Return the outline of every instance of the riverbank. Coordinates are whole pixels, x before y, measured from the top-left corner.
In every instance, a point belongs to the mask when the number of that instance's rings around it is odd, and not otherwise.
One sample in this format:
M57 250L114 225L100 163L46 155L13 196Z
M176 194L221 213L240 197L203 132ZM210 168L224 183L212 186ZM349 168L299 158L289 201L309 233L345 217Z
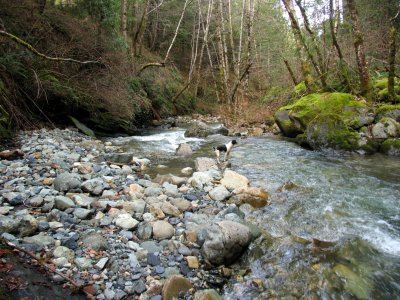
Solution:
M243 270L234 270L227 266L236 260L259 233L256 227L244 222L244 213L233 203L242 204L247 201L255 205L265 205L268 195L260 189L248 188L249 182L245 177L232 171L224 171L216 166L213 159L197 159L195 173L185 169L186 175L151 178L143 172L150 161L138 153L121 153L121 147L84 136L75 130L41 130L21 133L17 139L25 156L11 161L2 160L0 164L1 173L0 230L3 239L32 253L48 266L54 266L58 273L47 272L52 281L69 286L78 285L87 297L99 299L121 299L125 297L143 299L168 299L181 293L200 300L205 293L217 299L225 284L239 276ZM31 256L21 254L27 262L34 262ZM250 203L240 207L249 209ZM230 204L225 202L230 197Z

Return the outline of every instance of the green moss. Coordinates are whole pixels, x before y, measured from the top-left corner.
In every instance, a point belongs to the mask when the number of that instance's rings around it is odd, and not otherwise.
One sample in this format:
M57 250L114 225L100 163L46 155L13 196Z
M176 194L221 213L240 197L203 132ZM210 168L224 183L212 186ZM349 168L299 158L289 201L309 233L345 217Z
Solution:
M359 134L349 128L339 116L335 114L321 114L312 121L307 128L306 132L307 140L311 147L315 149L330 148L339 150L354 151L359 149L358 143L359 139Z
M385 102L389 102L390 101L388 91L388 78L386 77L384 78L378 79L374 81L373 88L375 95L376 100ZM399 101L400 103L400 80L396 78L395 79L395 83L394 87L395 93L395 101Z
M294 87L294 92L295 96L301 96L305 94L306 94L307 90L307 88L304 81L301 82Z
M400 139L388 139L384 141L381 146L380 151L386 154L396 156L400 156Z
M267 91L263 98L262 97L261 103L265 104L269 104L275 101L280 100L278 101L283 101L283 99L288 99L290 94L291 94L291 89L287 87L283 86L274 86L267 90Z
M391 104L381 104L383 105L379 105L377 111L378 114L387 112L392 110L396 110L396 109L400 110L400 104L393 105Z
M291 110L289 115L292 120L298 122L303 130L305 130L310 122L316 117L321 114L335 114L339 115L348 123L354 123L358 116L357 109L366 108L366 105L356 100L351 94L343 93L328 93L316 94L314 93L301 98L293 104L282 107L280 110Z

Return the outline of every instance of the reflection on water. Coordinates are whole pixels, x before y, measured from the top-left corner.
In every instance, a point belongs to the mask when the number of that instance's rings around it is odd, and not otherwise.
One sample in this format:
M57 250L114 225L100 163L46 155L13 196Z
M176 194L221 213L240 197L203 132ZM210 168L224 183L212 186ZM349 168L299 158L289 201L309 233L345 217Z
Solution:
M366 156L337 154L308 151L290 142L275 138L250 138L238 140L239 144L231 154L233 169L248 177L253 185L264 187L271 195L269 205L246 216L266 231L263 238L255 243L243 261L252 271L240 282L226 289L224 298L229 299L297 298L308 297L312 299L400 299L400 159L381 155ZM225 142L230 138L215 136L204 140L189 140L196 151L192 157L167 159L161 161L168 168L152 170L152 176L159 172L179 174L181 168L193 165L194 156L213 156L211 148L213 144ZM178 144L184 141L183 130L133 139L147 151L165 151L174 152ZM313 239L335 241L335 245L327 249L320 249L311 243ZM280 188L289 181L290 188ZM255 285L254 278L259 280Z

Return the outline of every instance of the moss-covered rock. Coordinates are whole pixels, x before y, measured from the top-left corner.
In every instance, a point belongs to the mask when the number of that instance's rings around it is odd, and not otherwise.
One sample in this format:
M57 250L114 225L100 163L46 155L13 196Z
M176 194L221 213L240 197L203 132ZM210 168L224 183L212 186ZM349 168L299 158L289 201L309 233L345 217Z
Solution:
M372 134L374 138L380 140L389 138L393 138L400 137L400 124L394 120L395 119L385 117L385 118L380 119L372 128Z
M338 115L334 114L321 114L314 118L308 126L305 133L308 144L314 149L322 149L329 148L339 150L354 151L360 149L359 145L360 135L356 132L348 127Z
M281 108L280 110L290 110L289 116L296 126L298 126L304 131L312 120L317 116L321 114L338 114L346 124L355 128L359 128L373 121L372 117L368 117L368 107L363 103L355 99L353 95L345 93L324 93L320 94L311 94L301 98L293 104Z
M387 104L383 104L378 107L375 119L377 121L381 120L381 119L386 117L391 118L397 121L398 122L400 122L400 104L395 105Z
M380 150L382 153L393 156L400 156L400 139L386 139L382 144Z
M289 137L295 137L303 132L299 127L295 125L293 121L290 119L289 114L290 110L280 110L276 112L275 116L275 120L283 135Z
M373 88L375 95L376 99L379 101L385 102L389 102L392 100L389 98L388 89L388 78L386 77L387 78L383 78L375 80L373 84ZM396 77L395 81L395 85L394 87L395 93L395 101L399 102L400 100L400 81Z
M74 124L80 131L89 136L94 137L95 137L95 135L93 131L84 124L79 121L75 118L71 116L69 116L69 117Z

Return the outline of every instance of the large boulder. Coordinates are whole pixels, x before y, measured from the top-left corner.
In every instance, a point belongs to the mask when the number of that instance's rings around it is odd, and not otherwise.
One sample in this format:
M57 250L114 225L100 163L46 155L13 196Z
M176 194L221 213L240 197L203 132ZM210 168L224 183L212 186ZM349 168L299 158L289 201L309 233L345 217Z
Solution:
M99 178L96 178L88 180L84 181L81 185L81 189L85 192L88 192L92 194L97 196L102 194L103 191L110 188L109 184Z
M289 114L290 110L288 109L279 109L275 114L275 121L283 135L289 137L295 137L299 134L303 133L303 130L302 130L290 119Z
M16 217L16 221L18 225L19 235L22 237L31 236L37 231L39 222L32 216L28 214L21 216Z
M210 126L205 123L200 121L196 121L187 129L184 135L186 137L206 137L213 134L214 133L214 129Z
M186 177L182 177L176 176L172 174L162 174L164 175L157 174L153 181L155 183L162 185L166 182L170 183L179 187L186 183L187 182L187 178Z
M381 118L372 128L372 134L374 138L379 140L380 139L395 138L400 136L400 124L395 120L391 118Z
M252 240L253 237L249 228L246 226L236 222L226 220L209 225L201 229L198 234L200 240L205 242L202 245L201 251L205 259L212 264L217 266L223 264L228 265L232 263L245 251Z
M209 169L217 165L216 160L208 157L199 157L195 159L195 170L199 172L207 171Z
M330 115L336 118L340 124L344 124L348 129L348 131L372 124L374 120L374 115L364 103L356 100L353 95L344 93L324 93L320 94L311 94L301 98L291 105L285 106L279 109L275 115L275 120L284 136L295 137L308 131L307 138L312 130L313 133L317 122L321 126L323 120L322 116ZM301 137L297 140L303 145L308 145L307 140ZM324 128L324 136L327 130L334 127L328 126ZM317 143L319 148L324 143ZM336 143L335 148L341 146ZM346 133L346 139L350 136ZM347 141L343 144L347 147ZM310 129L310 125L315 127Z
M183 144L180 144L176 150L176 151L175 155L180 156L188 156L192 154L193 152L191 145L186 143L181 143Z
M132 163L132 159L134 155L133 153L106 153L104 157L106 161L108 161L114 163L124 164L128 164Z
M248 187L249 183L249 182L248 178L238 173L228 169L226 169L221 180L221 184L225 186L226 188L231 189L244 189Z
M222 201L229 197L230 196L230 192L227 190L225 186L221 185L219 185L212 189L209 193L210 198L216 201Z
M400 139L386 139L382 144L380 150L382 153L393 156L400 156Z
M391 118L397 121L398 122L400 122L400 104L394 105L390 105L387 104L383 105L378 108L375 120L378 121L382 119L383 118Z
M310 122L306 130L305 135L306 140L312 149L323 149L328 148L340 150L354 151L359 149L359 141L360 137L358 133L350 129L341 118L334 114L318 115L314 120Z
M195 121L186 131L184 135L186 136L184 137L206 137L213 134L217 134L228 135L229 132L228 129L223 126L217 127L219 128L214 128L201 121Z

